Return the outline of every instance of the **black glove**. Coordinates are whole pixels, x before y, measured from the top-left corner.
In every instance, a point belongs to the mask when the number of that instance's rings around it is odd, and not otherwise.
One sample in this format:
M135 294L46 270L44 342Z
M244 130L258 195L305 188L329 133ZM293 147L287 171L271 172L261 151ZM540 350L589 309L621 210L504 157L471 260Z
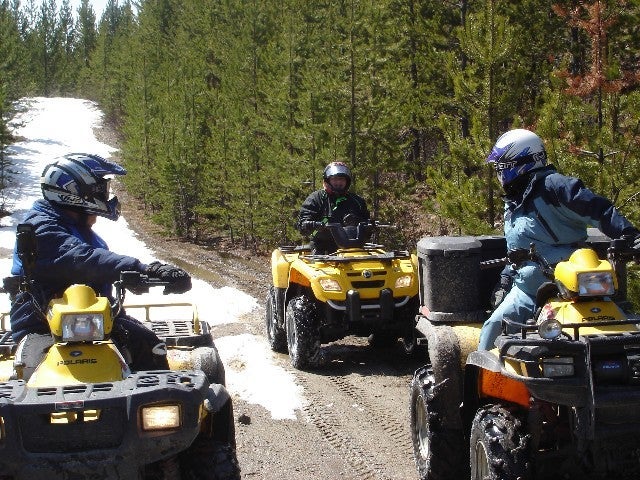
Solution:
M183 293L191 289L191 277L187 272L180 268L172 265L160 263L156 261L148 265L145 270L145 273L151 277L170 283L163 289L163 294L168 294L173 293L178 294Z
M301 222L301 226L300 230L302 234L308 235L312 233L316 228L316 224L319 222L306 220L306 221Z

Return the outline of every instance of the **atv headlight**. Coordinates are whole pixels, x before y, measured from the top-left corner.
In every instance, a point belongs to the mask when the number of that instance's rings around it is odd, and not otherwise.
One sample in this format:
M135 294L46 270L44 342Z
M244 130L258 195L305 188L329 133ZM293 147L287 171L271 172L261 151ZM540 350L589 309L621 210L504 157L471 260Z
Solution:
M563 377L568 377L573 376L575 371L574 366L574 362L572 357L556 357L552 358L541 358L541 365L543 376L548 378Z
M342 289L340 285L336 280L329 278L324 278L319 280L319 283L321 287L324 291L341 291Z
M63 314L61 318L62 341L66 342L85 341L99 341L104 339L104 319L103 314L95 314Z
M146 406L142 407L141 414L142 429L145 431L151 431L177 429L181 424L181 415L180 406L176 404L170 404L168 405L160 405Z
M412 275L405 275L398 277L395 282L394 288L396 289L401 288L406 288L411 286L413 277Z
M585 272L577 274L578 278L579 296L606 296L613 295L615 292L613 277L611 272Z
M561 335L562 331L562 326L558 320L554 318L548 318L541 321L538 326L538 332L541 337L547 340L551 340L555 339Z

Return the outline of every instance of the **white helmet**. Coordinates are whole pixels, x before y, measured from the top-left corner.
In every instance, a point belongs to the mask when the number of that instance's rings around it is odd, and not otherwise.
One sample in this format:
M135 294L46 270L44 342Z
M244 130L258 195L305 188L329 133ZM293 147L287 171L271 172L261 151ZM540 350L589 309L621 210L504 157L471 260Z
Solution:
M495 163L495 167L498 178L503 187L514 181L517 178L532 170L544 167L547 163L547 155L543 144L540 138L534 133L528 130L522 129L515 129L507 132L500 136L493 147L486 161Z
M118 175L126 175L126 169L97 155L81 153L73 153L64 156L45 167L41 177L41 187L44 198L53 204L89 215L99 215L115 221L120 213L118 197L109 198L109 179L105 176Z

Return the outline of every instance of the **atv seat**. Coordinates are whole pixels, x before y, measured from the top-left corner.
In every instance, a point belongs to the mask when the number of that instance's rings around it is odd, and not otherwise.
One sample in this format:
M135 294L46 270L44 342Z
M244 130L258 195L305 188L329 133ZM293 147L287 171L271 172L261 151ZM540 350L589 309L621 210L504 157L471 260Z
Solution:
M552 282L544 282L538 289L536 295L536 307L538 308L543 306L552 298L559 296L560 292L556 284Z

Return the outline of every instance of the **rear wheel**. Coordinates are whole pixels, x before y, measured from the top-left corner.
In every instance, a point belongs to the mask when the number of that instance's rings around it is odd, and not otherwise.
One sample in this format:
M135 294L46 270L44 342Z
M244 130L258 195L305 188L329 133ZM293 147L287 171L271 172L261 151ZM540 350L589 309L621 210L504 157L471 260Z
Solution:
M265 322L267 338L271 349L276 352L281 353L287 353L287 341L286 332L284 328L278 324L278 320L276 296L276 291L274 286L271 286L267 295L266 302L266 315Z
M455 478L468 478L466 467L467 463L464 453L464 439L461 429L446 424L446 413L449 403L456 400L447 396L447 389L440 389L441 385L436 384L435 376L429 367L424 367L415 372L411 384L411 404L410 409L412 441L414 450L414 456L420 480L433 480Z
M287 342L291 364L297 369L301 369L317 367L320 362L320 344L317 313L315 303L305 295L301 295L291 299L286 308L286 328Z
M531 467L529 461L529 437L524 430L524 426L519 419L506 409L496 404L479 408L471 425L470 443L471 475L471 480L526 480L531 478Z

